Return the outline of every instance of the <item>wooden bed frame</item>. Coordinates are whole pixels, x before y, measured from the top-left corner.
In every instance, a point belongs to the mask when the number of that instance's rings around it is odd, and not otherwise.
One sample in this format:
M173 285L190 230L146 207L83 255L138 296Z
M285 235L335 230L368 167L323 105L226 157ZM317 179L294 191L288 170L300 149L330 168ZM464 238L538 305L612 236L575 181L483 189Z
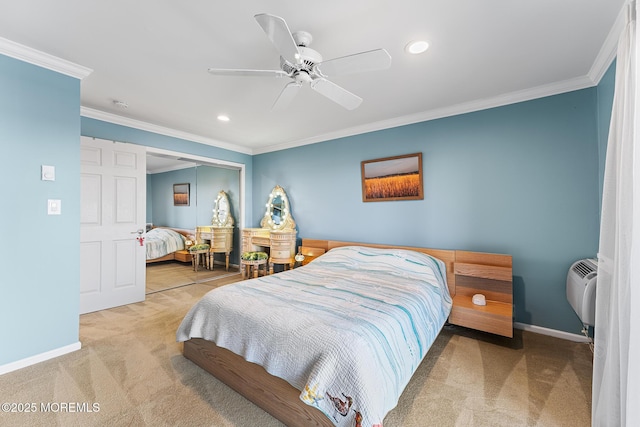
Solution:
M322 426L329 427L334 425L330 419L319 410L302 402L299 397L301 392L282 379L269 374L261 366L247 361L239 355L218 346L213 342L198 338L193 338L184 342L183 355L246 398L288 426L298 427ZM446 266L448 287L454 300L454 307L462 308L462 322L451 322L455 310L453 308L450 322L464 326L475 325L483 331L486 322L491 327L495 320L478 320L473 316L467 322L465 314L467 300L472 299L469 293L482 289L487 295L487 301L491 298L502 298L500 294L512 280L511 271L512 259L510 255L386 245L311 239L302 239L302 246L320 248L326 251L336 247L355 245L379 248L397 248L413 250L431 255L443 261ZM495 308L488 303L486 307L474 308L480 312L480 318L493 316ZM508 305L512 307L512 301L509 293L509 302L496 301L500 309ZM512 326L512 312L507 316L500 312L500 318L507 318ZM498 292L492 289L492 284L500 288ZM456 281L462 282L457 290ZM512 329L506 332L512 334Z
M181 251L177 251L166 255L162 257L149 260L145 260L147 264L152 263L164 261L177 260L181 262L191 262L191 257L187 250L185 254L177 254ZM152 227L155 228L165 228L170 229L179 233L186 237L189 240L196 241L195 232L192 230L184 229L168 227Z

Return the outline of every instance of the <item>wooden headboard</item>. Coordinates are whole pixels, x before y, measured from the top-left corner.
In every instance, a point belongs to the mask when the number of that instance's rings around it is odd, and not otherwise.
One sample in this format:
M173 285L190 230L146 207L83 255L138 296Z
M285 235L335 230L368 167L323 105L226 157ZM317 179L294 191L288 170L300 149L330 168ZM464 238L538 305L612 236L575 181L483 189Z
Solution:
M321 248L327 251L336 247L357 245L366 247L407 249L428 254L441 260L446 264L447 282L450 293L454 300L454 306L450 319L451 323L512 337L513 298L512 293L512 255L455 250L435 249L416 247L311 239L302 239L302 246ZM478 306L471 303L474 293L486 294L487 306Z

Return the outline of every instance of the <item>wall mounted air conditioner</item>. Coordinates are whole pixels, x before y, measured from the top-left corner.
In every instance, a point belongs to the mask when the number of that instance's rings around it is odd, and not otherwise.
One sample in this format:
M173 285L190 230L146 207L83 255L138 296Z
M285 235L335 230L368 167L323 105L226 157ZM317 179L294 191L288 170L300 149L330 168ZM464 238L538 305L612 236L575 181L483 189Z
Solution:
M595 305L597 274L597 259L583 259L572 264L568 272L566 287L567 298L572 307L585 326L586 325L594 326L595 322Z

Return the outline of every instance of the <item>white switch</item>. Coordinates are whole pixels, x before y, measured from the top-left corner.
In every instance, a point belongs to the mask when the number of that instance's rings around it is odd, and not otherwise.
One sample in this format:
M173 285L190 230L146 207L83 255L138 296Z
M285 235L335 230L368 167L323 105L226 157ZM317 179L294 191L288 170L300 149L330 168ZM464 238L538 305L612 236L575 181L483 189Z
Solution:
M54 166L42 165L41 170L41 176L43 181L55 181L55 168Z
M61 213L61 200L53 199L49 199L48 202L48 215L60 215Z

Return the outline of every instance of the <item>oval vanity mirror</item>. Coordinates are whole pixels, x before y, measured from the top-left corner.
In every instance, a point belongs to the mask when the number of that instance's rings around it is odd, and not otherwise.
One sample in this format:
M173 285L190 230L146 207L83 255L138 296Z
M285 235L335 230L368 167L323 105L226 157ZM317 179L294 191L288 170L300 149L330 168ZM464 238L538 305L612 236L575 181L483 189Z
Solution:
M261 223L261 227L276 230L291 229L295 228L295 222L290 214L289 203L286 193L282 187L276 186L269 195L269 198L266 205L266 211Z
M230 206L227 194L223 191L220 191L217 195L213 211L212 225L220 227L228 227L233 226L234 223L233 218L230 212Z

